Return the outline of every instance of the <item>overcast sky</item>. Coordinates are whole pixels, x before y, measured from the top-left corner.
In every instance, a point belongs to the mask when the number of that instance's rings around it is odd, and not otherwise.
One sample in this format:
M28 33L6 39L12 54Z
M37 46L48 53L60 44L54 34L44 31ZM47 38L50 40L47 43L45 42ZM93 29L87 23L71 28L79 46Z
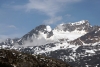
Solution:
M37 26L42 24L46 24L52 26L50 27L55 27L56 25L61 23L76 22L82 20L87 20L89 21L91 25L100 25L100 0L0 0L0 40L1 38L5 38L12 37L10 38L16 37L20 37L22 36Z

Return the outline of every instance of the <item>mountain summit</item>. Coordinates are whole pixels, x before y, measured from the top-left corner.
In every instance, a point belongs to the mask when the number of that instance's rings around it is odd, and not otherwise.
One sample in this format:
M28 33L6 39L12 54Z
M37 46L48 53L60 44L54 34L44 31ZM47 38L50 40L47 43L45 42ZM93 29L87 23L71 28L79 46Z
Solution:
M50 26L46 25L41 25L36 27L36 28L32 30L21 38L20 39L19 41L18 39L18 43L21 44L21 45L26 43L27 41L36 45L36 40L38 42L39 40L40 43L37 43L37 45L42 45L53 42L53 43L59 41L59 39L64 39L62 38L66 39L70 39L68 40L72 39L68 36L67 38L66 34L70 34L69 33L73 35L73 33L77 33L77 36L80 37L81 35L85 35L84 34L89 32L93 30L93 28L89 23L87 20L83 20L78 22L73 23L69 23L63 24L58 25L56 28L52 29L51 28Z
M92 26L90 25L89 21L85 20L82 20L82 21L71 23L61 24L56 27L57 30L70 31L68 32L76 31L74 30L80 31L84 30L84 31L88 32Z

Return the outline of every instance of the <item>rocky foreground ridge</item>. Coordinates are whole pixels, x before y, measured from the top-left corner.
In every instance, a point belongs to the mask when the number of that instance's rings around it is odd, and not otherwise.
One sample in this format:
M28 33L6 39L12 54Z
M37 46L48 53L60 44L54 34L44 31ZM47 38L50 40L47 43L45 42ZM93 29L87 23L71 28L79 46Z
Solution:
M27 54L19 52L15 50L10 50L0 49L0 67L72 67L70 66L69 65L65 63L60 60L58 60L46 57L38 55L33 55L35 56Z

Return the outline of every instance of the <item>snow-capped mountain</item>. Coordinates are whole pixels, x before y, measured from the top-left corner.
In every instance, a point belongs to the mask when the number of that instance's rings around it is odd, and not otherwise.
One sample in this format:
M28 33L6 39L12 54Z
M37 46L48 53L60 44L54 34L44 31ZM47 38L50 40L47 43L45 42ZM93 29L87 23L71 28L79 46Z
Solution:
M50 43L58 42L63 39L68 40L73 40L81 36L94 29L89 23L88 21L84 20L81 21L73 23L69 23L63 24L58 25L57 27L53 29L48 25L42 25L38 26L34 29L29 32L19 39L16 40L16 39L11 40L13 39L8 39L2 44L5 44L9 42L11 42L8 44L15 44L15 43L19 45L26 45L30 43L32 45L30 46L35 46L42 45Z
M51 27L49 25L45 26L47 25L42 25L38 26L34 29L22 37L18 42L20 44L25 44L30 42L31 44L36 46L41 45L47 44L50 43L59 42L59 40L64 39L68 40L72 40L77 38L85 34L86 32L87 34L87 29L83 29L82 26L83 24L84 26L84 28L90 28L89 22L88 24L87 21L80 21L80 25L77 25L78 22L76 22L75 26L74 23L72 27L72 24L63 24L65 25L61 24L56 27L57 28L51 29ZM76 36L73 35L76 33ZM73 38L71 38L72 35ZM39 42L36 42L37 41Z
M89 32L90 31L92 27L89 22L90 21L84 20L81 21L72 23L62 24L58 25L55 29L60 30L67 31L71 32L77 30L78 31L82 31Z
M0 43L0 45L14 45L19 39L20 38L15 38L13 39L9 38L4 41Z
M0 48L13 49L14 49L24 52L34 54L38 54L47 56L63 60L63 61L67 62L72 65L74 65L74 67L92 67L90 66L94 67L99 66L99 63L96 61L99 61L99 59L98 57L100 53L100 26L94 26L90 25L89 21L85 20L83 20L81 21L72 23L68 23L60 24L56 27L53 29L48 25L42 25L38 26L34 29L29 32L22 37L18 39L19 38L15 39L8 39L4 42L0 43L1 47ZM88 61L90 61L93 60L95 61L95 63L91 63ZM95 56L96 60L94 58Z
M38 26L34 29L32 30L21 38L21 39L18 40L18 44L22 45L23 44L24 45L29 43L33 46L34 44L34 46L43 45L45 44L58 42L64 39L64 40L68 40L69 41L77 39L77 38L83 36L81 35L85 35L85 34L95 30L99 27L97 26L91 26L89 22L87 20L83 20L78 22L73 23L63 24L58 25L57 27L53 29L48 25L42 25Z

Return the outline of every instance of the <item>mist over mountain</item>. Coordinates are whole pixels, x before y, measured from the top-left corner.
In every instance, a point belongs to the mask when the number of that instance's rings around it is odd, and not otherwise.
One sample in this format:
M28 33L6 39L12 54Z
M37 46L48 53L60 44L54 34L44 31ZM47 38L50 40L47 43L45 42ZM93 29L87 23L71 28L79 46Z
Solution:
M72 23L65 23L57 25L58 26L53 29L48 25L40 25L36 27L37 28L31 30L31 31L24 35L20 38L10 39L10 38L0 43L0 48L3 49L14 49L22 52L31 54L47 56L50 57L62 60L62 61L66 62L75 67L95 67L100 65L100 63L98 63L100 58L99 59L100 49L100 26L92 26L89 22L88 20L84 20L80 21ZM94 61L94 63L90 62L93 61Z

